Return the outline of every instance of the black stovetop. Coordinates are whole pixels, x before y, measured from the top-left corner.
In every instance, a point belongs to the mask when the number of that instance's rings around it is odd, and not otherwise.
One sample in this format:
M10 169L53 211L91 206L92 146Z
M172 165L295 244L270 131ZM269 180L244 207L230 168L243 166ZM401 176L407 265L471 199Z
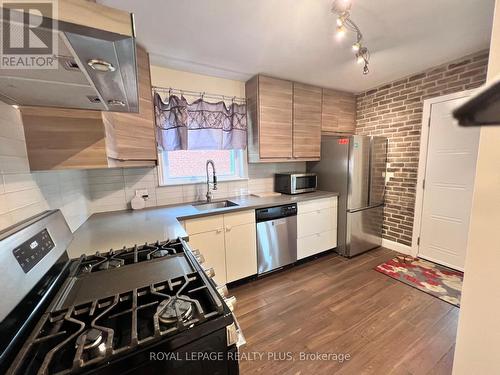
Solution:
M230 312L214 289L213 285L189 252L185 252L182 243L178 241L150 244L82 257L72 263L70 274L15 359L11 372L20 374L39 373L43 374L85 372L93 370L131 355L154 344L161 343L164 350L171 350L230 325L233 320Z

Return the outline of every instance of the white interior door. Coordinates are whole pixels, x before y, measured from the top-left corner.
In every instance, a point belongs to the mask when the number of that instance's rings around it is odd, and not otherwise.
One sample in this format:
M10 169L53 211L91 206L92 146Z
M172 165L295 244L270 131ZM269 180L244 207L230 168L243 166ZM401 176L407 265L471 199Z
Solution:
M451 111L459 104L467 98L449 100L432 104L431 109L423 200L419 249L419 256L462 271L464 267L474 182L480 132L478 127L459 127L452 117Z

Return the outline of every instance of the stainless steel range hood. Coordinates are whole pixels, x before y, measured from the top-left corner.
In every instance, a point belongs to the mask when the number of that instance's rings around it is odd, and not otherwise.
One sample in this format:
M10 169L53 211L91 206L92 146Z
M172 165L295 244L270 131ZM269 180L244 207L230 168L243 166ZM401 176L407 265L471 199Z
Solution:
M500 125L500 75L490 83L486 85L471 97L464 103L458 107L453 111L453 115L458 121L460 125L465 126Z
M53 57L57 69L24 69L0 67L0 99L6 103L19 105L59 107L121 112L138 112L138 93L137 70L133 16L129 13L117 10L98 4L81 0L59 0L57 23L52 22L50 18L30 14L30 17L38 17L41 25L36 32L51 34L57 49ZM28 26L22 22L26 17L19 16L1 20L2 29L6 27L25 33L29 31ZM9 9L11 15L17 10ZM42 22L48 20L47 27Z

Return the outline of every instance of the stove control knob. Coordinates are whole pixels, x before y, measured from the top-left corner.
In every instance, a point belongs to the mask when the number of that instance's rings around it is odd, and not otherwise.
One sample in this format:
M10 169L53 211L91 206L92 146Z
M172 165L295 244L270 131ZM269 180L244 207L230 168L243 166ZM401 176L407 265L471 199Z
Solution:
M228 307L231 311L231 312L235 312L234 311L236 304L236 297L234 296L230 296L232 297L224 298L224 300Z
M200 253L199 249L193 249L192 252L194 256L198 256L202 253Z
M226 285L221 285L223 286L217 286L217 292L223 297L227 297L228 293L228 290Z
M197 261L200 265L204 263L205 261L205 259L203 255L201 254L197 255L195 255L195 257Z
M206 275L211 278L213 278L215 276L215 272L213 268L208 268L204 270Z

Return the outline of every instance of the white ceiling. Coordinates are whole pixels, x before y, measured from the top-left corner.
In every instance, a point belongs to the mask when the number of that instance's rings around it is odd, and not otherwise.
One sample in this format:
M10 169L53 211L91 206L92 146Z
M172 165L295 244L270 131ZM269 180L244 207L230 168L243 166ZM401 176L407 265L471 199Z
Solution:
M350 32L341 43L334 37L335 17L330 11L332 0L102 0L104 4L130 11L135 14L138 41L150 51L152 63L177 69L227 78L245 80L258 72L312 84L358 92L427 68L489 47L494 0L353 0L352 18L361 29L371 53L370 74L364 77L351 52L354 35Z

